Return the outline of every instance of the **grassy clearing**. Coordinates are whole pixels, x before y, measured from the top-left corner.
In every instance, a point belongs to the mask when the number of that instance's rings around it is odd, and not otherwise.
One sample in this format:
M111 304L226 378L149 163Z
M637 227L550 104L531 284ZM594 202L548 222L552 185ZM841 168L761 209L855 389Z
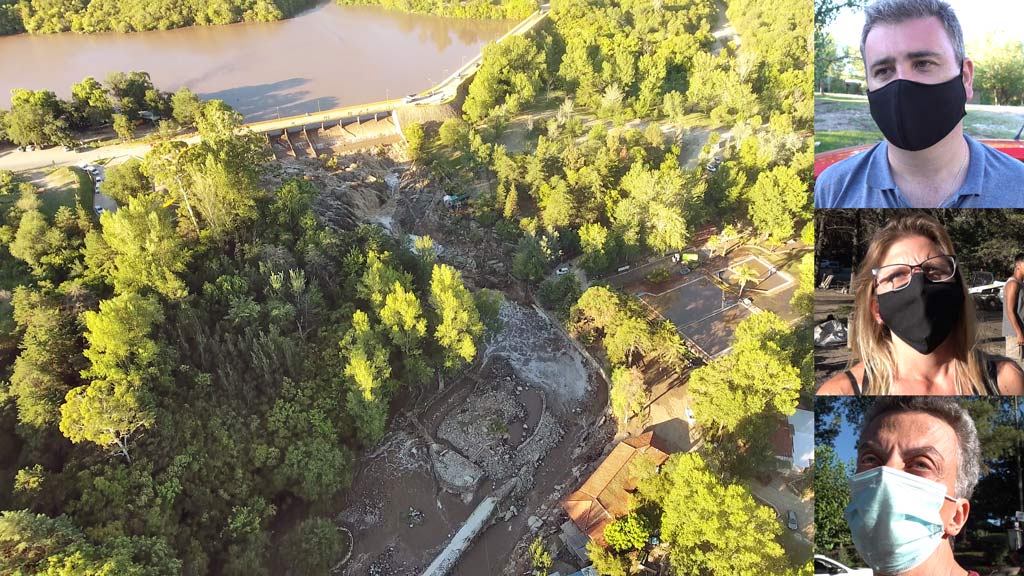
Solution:
M866 96L838 94L815 95L815 141L822 143L815 148L816 153L853 145L878 142L882 137L871 117ZM1024 107L1017 108L976 105L968 105L964 125L965 132L974 138L985 139L1013 138L1024 124Z
M863 144L870 144L878 142L882 139L881 133L877 131L872 132L866 131L839 131L837 132L816 132L814 136L815 140L815 153L820 153L836 149Z
M83 170L76 168L63 167L49 174L43 181L40 193L41 211L51 220L61 205L74 209L78 204L87 208L91 200L93 189L93 183Z

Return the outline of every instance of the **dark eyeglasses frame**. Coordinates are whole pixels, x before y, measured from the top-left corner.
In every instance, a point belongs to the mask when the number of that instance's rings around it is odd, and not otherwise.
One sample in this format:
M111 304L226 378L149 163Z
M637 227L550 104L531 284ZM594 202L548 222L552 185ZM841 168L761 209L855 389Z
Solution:
M948 278L939 282L947 282L956 276L958 265L955 255L941 254L927 259L916 265L910 264L897 263L870 269L876 289L879 285L878 275L883 269L895 266L910 266L912 276L917 270L923 273L924 271L923 267L925 263L938 258L948 258L953 264L952 272ZM889 292L897 292L909 286L910 282L898 288L892 288Z

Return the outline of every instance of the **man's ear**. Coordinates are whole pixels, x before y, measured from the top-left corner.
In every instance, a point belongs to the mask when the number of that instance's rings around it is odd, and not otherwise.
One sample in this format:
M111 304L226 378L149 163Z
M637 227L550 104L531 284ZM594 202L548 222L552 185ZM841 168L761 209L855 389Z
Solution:
M973 61L970 59L965 57L963 63L963 75L962 79L965 87L966 95L968 102L973 98Z
M967 499L962 498L954 502L946 502L954 507L953 515L944 524L944 530L946 535L955 536L959 534L967 520L969 514L970 504Z

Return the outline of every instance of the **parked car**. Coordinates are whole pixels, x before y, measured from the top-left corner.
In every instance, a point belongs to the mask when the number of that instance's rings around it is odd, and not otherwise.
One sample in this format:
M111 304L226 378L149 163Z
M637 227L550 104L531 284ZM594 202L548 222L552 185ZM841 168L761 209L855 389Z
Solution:
M562 266L556 270L556 274L560 276L567 274L571 271L569 266Z
M94 210L97 215L102 215L103 211L104 213L104 209L102 206L96 205L95 204L94 209Z
M681 266L679 269L678 273L683 276L690 274L692 270L687 266Z
M835 575L856 576L873 576L873 571L868 568L851 568L833 559L820 555L815 555L813 564L814 566L814 576L831 576Z
M796 513L792 510L789 510L787 516L787 524L788 528L795 531L799 530L799 526Z
M875 143L860 145L833 150L815 155L813 173L815 178L828 167L843 160L873 147ZM1018 160L1024 161L1024 140L1021 140L1021 133L1024 132L1024 126L1013 140L1007 139L980 139L981 142L1002 152Z

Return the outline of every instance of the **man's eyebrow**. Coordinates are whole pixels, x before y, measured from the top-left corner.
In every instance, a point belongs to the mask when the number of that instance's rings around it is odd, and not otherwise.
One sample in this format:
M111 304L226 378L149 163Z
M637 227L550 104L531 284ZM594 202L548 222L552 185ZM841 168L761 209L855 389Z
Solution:
M918 456L925 455L931 456L935 460L940 463L944 462L944 457L937 449L932 446L921 446L923 447L910 448L902 453L902 457L905 459Z
M859 453L865 450L881 451L881 445L873 440L867 439L869 440L863 440L857 443L856 448Z
M944 55L940 52L929 50L920 50L918 51L913 51L905 54L905 58L909 60L915 60L925 58L940 58ZM874 61L870 64L869 69L873 69L884 64L890 66L895 64L896 60L894 56L887 56L885 57Z
M869 69L873 69L881 65L890 65L890 66L895 64L895 58L891 56L888 56L874 61L870 64Z
M938 462L944 463L945 457L934 446L921 446L907 449L901 453L901 459L905 459L923 455L929 455ZM866 451L879 452L883 452L884 448L878 442L869 439L859 442L856 447L858 454Z

